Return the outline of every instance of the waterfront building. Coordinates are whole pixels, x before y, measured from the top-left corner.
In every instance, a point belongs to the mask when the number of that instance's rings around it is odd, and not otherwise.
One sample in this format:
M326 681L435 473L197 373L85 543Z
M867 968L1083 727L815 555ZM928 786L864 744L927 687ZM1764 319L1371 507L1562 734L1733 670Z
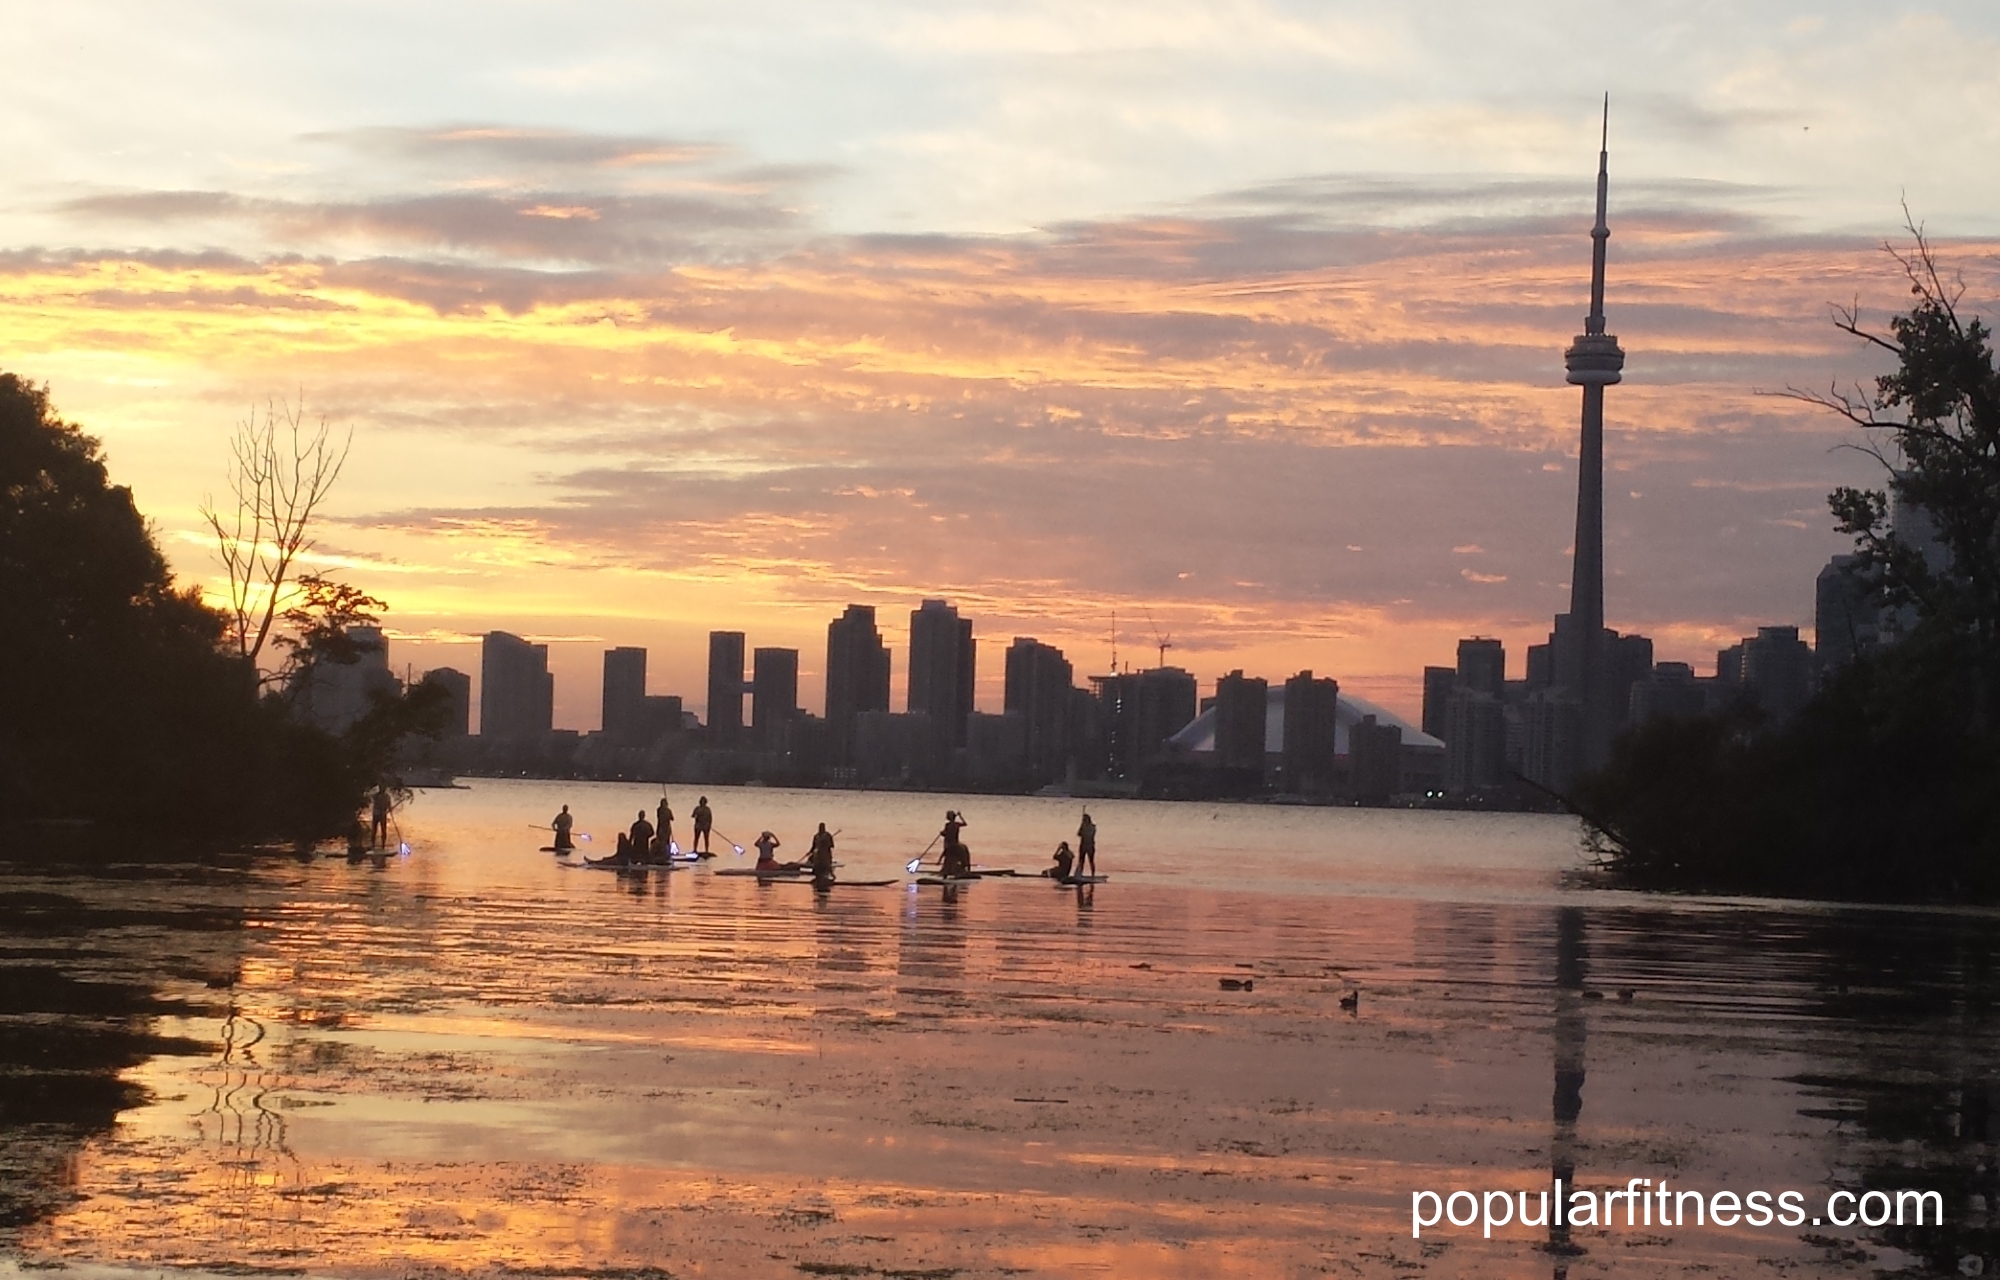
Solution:
M443 736L447 738L464 738L470 733L471 675L449 667L439 667L426 672L419 683L443 687L449 700L444 720Z
M1178 667L1160 667L1142 671L1091 677L1102 711L1105 727L1106 769L1113 777L1134 780L1142 778L1146 767L1166 755L1168 738L1197 718L1198 687L1194 675Z
M548 669L548 647L502 631L492 631L485 636L482 645L480 704L480 738L520 743L543 740L553 730L553 678Z
M619 647L605 651L603 656L602 729L609 740L622 745L638 743L646 693L647 649L635 647Z
M1425 666L1423 673L1422 732L1438 739L1444 739L1448 699L1458 683L1458 670L1452 667L1438 666Z
M1507 726L1500 698L1493 694L1460 686L1447 700L1444 779L1446 790L1463 794L1496 787L1507 782Z
M1505 652L1503 642L1495 638L1473 637L1458 641L1456 678L1458 685L1500 698L1505 693Z
M1382 804L1403 790L1401 773L1402 751L1402 730L1398 725L1380 722L1371 713L1349 729L1349 791L1362 804Z
M841 616L828 624L825 707L830 756L837 767L850 768L854 765L856 718L866 712L888 711L891 681L891 657L877 627L875 607L850 603Z
M907 711L927 715L930 732L928 770L933 777L948 775L957 749L964 747L967 721L974 704L976 650L971 619L960 617L956 609L942 599L926 599L911 615Z
M797 697L799 657L797 649L760 647L753 651L751 736L758 750L781 753L791 748L791 727L800 714Z
M1815 653L1821 674L1830 675L1882 644L1884 605L1857 569L1858 558L1851 554L1834 555L1818 575L1815 585Z
M1064 776L1070 751L1071 692L1073 688L1073 668L1061 650L1030 637L1015 637L1005 655L1004 713L1020 716L1024 727L1025 769L1036 782L1048 783Z
M1282 771L1284 791L1297 794L1315 794L1330 791L1334 785L1339 689L1338 682L1331 678L1316 678L1309 668L1287 680L1284 687L1286 711L1283 736Z
M707 675L707 728L711 745L723 748L736 746L743 730L742 703L745 682L744 677L746 635L741 632L714 631L710 633Z
M1268 683L1265 679L1248 677L1239 669L1218 679L1213 706L1215 714L1215 748L1217 765L1225 769L1254 770L1261 778L1266 762L1266 729L1268 714Z

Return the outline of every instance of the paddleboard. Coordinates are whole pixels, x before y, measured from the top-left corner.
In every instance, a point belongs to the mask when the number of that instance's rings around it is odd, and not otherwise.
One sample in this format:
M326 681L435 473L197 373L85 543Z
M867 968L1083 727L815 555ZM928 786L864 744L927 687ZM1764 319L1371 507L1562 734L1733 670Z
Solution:
M560 855L569 855L577 852L576 846L572 846L564 848L559 848L552 846L544 846L538 851Z
M1078 877L1074 876L1060 879L1055 882L1059 885L1070 886L1103 883L1110 878L1106 875L1091 875Z
M939 886L962 886L977 883L980 877L975 875L968 877L955 877L919 876L915 882L920 885Z
M897 880L851 880L843 881L837 880L826 882L818 887L885 887L899 885L904 882ZM808 875L796 877L771 877L772 883L793 883L816 884Z
M726 868L718 870L714 874L719 877L755 877L761 879L795 878L811 874L808 870L801 868L789 868L781 867L776 869L761 871L751 868Z
M668 871L680 869L676 864L644 862L638 863L613 859L598 860L585 858L583 864L586 868L623 872Z

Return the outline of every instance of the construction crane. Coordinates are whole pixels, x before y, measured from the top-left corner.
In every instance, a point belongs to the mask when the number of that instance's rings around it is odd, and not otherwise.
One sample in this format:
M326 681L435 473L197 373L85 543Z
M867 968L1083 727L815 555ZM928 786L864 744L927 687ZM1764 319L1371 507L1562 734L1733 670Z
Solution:
M1172 647L1172 637L1161 633L1149 610L1147 608L1146 613L1147 620L1155 635L1159 656L1158 667L1165 668L1165 652Z

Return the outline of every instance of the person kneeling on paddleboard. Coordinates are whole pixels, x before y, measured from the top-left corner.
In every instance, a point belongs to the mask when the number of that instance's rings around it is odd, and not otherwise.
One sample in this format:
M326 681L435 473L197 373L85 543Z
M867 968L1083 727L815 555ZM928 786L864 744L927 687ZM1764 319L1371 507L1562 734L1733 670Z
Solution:
M1059 843L1052 860L1053 865L1040 874L1059 881L1071 878L1074 856L1067 841Z
M561 811L550 823L555 834L552 847L557 851L571 850L575 847L571 835L574 822L567 805L563 805Z
M834 849L834 838L822 821L812 839L807 862L812 871L813 880L817 884L831 884L834 879L833 855Z
M761 872L782 870L781 866L775 858L774 853L781 843L770 830L764 830L754 844L760 854L754 869Z

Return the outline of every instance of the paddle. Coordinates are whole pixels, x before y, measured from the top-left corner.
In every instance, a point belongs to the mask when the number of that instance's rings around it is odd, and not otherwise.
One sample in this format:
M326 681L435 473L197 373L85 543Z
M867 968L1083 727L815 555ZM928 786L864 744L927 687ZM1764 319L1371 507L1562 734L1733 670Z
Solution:
M711 828L714 834L720 836L730 845L735 853L740 856L744 854L745 850L744 846L733 841L723 833Z

